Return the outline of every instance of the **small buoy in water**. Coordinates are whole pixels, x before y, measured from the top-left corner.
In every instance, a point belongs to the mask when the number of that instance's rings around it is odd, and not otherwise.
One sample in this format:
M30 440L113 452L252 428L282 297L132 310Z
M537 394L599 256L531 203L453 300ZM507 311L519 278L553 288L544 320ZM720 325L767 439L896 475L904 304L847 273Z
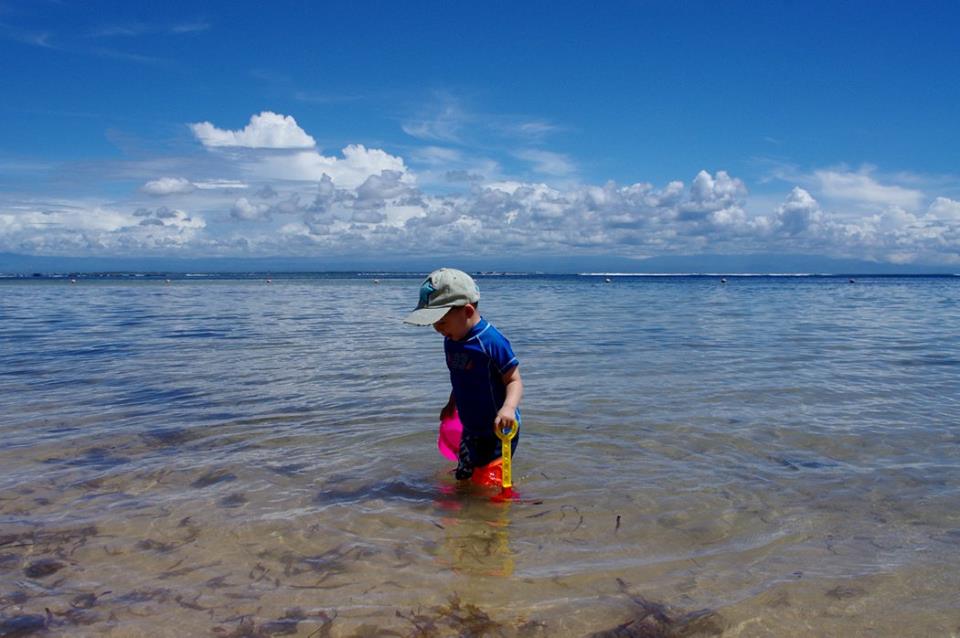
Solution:
M71 278L70 281L71 284L76 284L77 282L77 280L73 278Z
M380 280L375 278L374 280L373 278L373 283L376 284L380 284Z
M849 281L849 283L854 284L852 283L856 283L855 280L856 279L850 278Z
M727 279L725 278L721 278L720 281L721 284L725 284L727 283Z
M271 278L267 278L266 281L267 284L271 284L272 283L272 279Z
M168 277L166 280L165 278L165 283L166 285L170 285L171 281Z
M612 282L611 278L607 277L604 281L606 283L610 283Z

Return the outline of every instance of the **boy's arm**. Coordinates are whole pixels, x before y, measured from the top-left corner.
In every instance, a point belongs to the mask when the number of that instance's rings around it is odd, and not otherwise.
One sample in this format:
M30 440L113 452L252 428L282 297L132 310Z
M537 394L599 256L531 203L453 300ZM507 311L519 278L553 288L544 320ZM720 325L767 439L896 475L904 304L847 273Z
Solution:
M523 392L523 385L519 370L519 366L517 365L503 375L502 380L504 384L506 392L505 399L495 419L494 426L495 428L512 421L516 419L516 410L520 403Z
M442 421L443 420L452 416L453 413L456 409L456 403L454 395L452 389L450 395L448 402L442 409L440 417Z

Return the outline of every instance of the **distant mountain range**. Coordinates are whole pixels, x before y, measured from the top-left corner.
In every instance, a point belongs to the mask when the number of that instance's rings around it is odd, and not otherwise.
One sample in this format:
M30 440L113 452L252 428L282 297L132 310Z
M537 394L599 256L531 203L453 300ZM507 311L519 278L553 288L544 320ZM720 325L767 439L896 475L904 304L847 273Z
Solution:
M0 253L0 273L19 275L92 272L123 272L180 273L364 271L385 272L428 272L440 266L453 266L469 271L572 273L586 272L621 273L705 273L728 274L748 273L887 274L948 274L960 272L960 266L910 264L906 265L849 259L839 259L810 255L749 254L743 255L676 255L637 259L609 256L520 256L488 257L444 256L413 258L342 258L271 257L261 258L214 257L208 258L55 257Z

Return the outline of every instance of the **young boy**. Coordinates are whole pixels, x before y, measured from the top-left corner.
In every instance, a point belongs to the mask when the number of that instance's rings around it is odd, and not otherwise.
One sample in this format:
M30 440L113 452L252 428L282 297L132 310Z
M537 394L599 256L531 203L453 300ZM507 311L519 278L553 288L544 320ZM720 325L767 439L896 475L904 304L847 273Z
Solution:
M478 287L472 278L461 270L442 268L431 273L421 284L419 302L415 310L406 317L405 323L424 326L433 325L434 329L445 337L444 347L452 388L449 400L441 412L441 419L450 417L456 409L463 426L456 477L460 481L470 478L475 468L486 465L501 455L501 446L495 428L516 422L518 433L512 441L512 451L516 448L519 438L520 413L519 406L523 390L517 359L508 341L495 327L480 316L477 309L480 297Z

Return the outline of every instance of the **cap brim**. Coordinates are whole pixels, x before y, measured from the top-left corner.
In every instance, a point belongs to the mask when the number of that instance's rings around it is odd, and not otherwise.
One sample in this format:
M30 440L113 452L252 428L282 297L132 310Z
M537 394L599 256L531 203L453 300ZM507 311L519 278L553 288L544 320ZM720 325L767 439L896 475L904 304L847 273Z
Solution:
M439 308L424 308L413 311L404 319L404 323L421 326L428 326L433 324L440 320L451 308L449 307L441 307Z

